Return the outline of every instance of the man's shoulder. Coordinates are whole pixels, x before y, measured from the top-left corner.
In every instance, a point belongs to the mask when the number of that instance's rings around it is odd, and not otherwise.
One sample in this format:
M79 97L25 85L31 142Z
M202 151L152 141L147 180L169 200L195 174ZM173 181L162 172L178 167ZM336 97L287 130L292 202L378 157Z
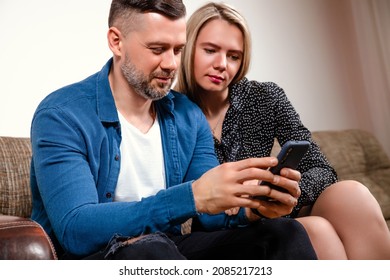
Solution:
M81 81L70 84L62 87L52 92L45 97L40 103L37 109L49 108L66 106L67 104L76 103L84 99L89 98L93 98L96 94L96 75L98 74L94 74Z
M168 98L170 98L175 105L175 109L176 107L177 106L185 106L187 109L192 108L198 110L199 108L196 104L189 99L186 95L171 89L169 95L168 93Z
M187 96L186 95L172 89L170 91L171 96L175 99L181 102L189 102L187 101L191 102Z
M186 119L187 122L193 122L191 121L198 122L202 117L203 119L203 114L200 108L185 95L176 91L171 90L167 96L162 100L159 101L160 106L164 107L166 109L163 111L168 111L175 115L177 119Z
M64 106L67 104L81 103L79 102L83 99L98 99L97 95L101 92L105 92L109 89L108 74L110 70L112 63L112 58L107 61L107 62L100 71L97 72L80 81L67 85L56 90L48 95L43 99L38 107L38 110L43 108L58 107Z

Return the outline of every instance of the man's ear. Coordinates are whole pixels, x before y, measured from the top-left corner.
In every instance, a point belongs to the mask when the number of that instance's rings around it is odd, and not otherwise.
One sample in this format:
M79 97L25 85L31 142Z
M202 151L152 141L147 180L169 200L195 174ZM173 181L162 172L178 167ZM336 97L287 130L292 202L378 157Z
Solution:
M110 27L107 34L108 43L109 47L115 56L122 56L122 41L123 37L121 33L118 28L114 27Z

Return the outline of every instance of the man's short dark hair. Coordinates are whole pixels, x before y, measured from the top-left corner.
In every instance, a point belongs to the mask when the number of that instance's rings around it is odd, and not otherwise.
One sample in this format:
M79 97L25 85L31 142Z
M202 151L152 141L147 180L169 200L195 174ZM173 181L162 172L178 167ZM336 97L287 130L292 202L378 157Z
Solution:
M121 20L128 19L130 15L134 12L139 13L146 13L151 12L160 14L174 20L180 18L185 17L186 13L186 9L184 4L183 4L182 0L113 0L111 4L108 23L110 27L114 25L116 20Z

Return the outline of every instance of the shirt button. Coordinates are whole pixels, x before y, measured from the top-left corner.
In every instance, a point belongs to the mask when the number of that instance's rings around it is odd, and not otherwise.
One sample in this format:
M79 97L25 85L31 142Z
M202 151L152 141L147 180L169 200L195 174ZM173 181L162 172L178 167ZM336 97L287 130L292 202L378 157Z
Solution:
M118 153L115 157L115 160L118 161L119 160L119 156Z
M106 193L106 198L111 198L112 194L111 196L111 193Z

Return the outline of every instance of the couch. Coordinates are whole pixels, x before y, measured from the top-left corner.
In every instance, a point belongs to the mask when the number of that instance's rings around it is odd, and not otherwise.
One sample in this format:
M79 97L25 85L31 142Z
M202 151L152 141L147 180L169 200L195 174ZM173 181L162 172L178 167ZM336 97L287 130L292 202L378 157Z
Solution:
M369 132L357 129L347 129L345 130L339 130L317 131L312 132L313 140L320 146L321 150L335 169L338 175L339 180L356 180L368 187L370 191L377 200L381 209L390 231L390 159L377 139ZM276 141L271 154L276 156L280 149L279 145Z
M29 185L29 178L31 154L31 147L29 138L8 137L0 137L0 259L57 259L53 245L41 226L30 219L32 203ZM313 132L313 137L338 173L340 179L354 179L366 184L379 203L390 230L390 160L374 136L367 132L355 129L336 131L319 131ZM274 155L281 148L276 144L273 151Z
M31 156L31 147L29 138L4 137L0 137L0 259L30 259L34 260L47 259L57 259L56 253L53 245L50 239L40 225L30 219L32 204L31 193L29 185L30 164Z

